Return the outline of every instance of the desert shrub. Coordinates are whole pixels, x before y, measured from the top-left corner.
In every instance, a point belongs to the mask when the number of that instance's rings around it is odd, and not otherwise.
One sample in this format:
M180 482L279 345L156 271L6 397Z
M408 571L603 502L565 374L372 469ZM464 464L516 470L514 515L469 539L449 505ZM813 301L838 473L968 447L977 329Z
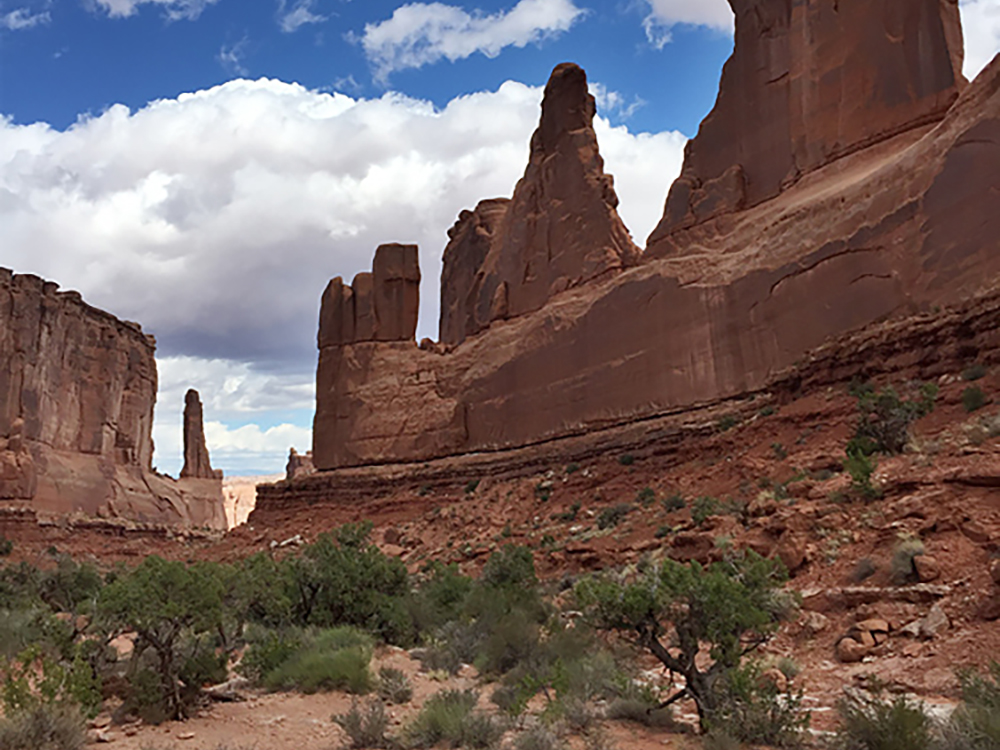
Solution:
M771 444L772 453L779 460L785 460L788 456L788 452L780 442L775 442Z
M973 386L965 389L962 394L962 401L964 409L968 413L972 413L977 411L985 406L989 403L989 399L983 391L978 386Z
M652 488L647 486L638 491L636 498L637 503L644 507L648 507L654 503L656 499L656 493Z
M552 730L542 725L538 725L521 734L515 739L514 746L515 750L563 750L566 746Z
M866 557L858 560L851 575L851 580L857 584L873 576L877 571L877 567L871 559Z
M440 744L454 748L461 747L486 748L498 741L503 731L502 725L491 717L474 710L478 699L477 692L470 690L444 690L430 697L419 713L403 730L403 741L410 748L430 748Z
M928 750L932 745L932 722L920 706L910 703L904 696L890 702L877 696L871 699L842 700L838 705L841 724L838 734L840 747L844 750Z
M873 500L881 497L881 491L873 485L871 479L877 466L877 462L873 456L866 453L856 445L849 445L844 463L845 470L851 478L851 489L854 494L866 500Z
M581 470L580 464L576 463L570 463L566 468L566 474L571 475Z
M456 621L461 617L474 583L470 577L461 574L456 564L445 565L436 561L427 565L421 573L422 579L416 591L409 601L410 614L417 632L421 634L433 633L448 623Z
M963 701L943 728L941 746L943 750L998 750L1000 746L1000 662L993 661L986 676L973 671L960 672Z
M657 539L663 539L669 536L673 533L674 529L669 525L663 525L658 527L653 536Z
M370 636L353 628L342 627L309 634L304 638L303 646L277 667L265 675L262 685L272 690L296 690L309 694L322 691L341 690L356 694L365 694L373 688L373 682L369 669L373 644Z
M619 463L624 466L630 466L634 464L635 460L634 454L626 453L619 456Z
M876 452L892 455L902 453L908 441L910 424L933 410L938 391L937 385L924 384L908 399L901 398L897 391L890 386L877 392L869 385L852 387L852 394L858 398L859 418L855 434L848 446L848 456L859 453L868 456Z
M2 535L0 535L0 557L6 557L10 555L13 550L13 542Z
M465 494L474 494L480 483L479 479L475 479L468 482L465 487Z
M716 429L720 432L725 432L730 430L739 425L740 421L738 417L734 415L725 415L718 420L716 424Z
M484 674L498 676L510 671L521 663L530 659L537 652L540 635L540 624L526 611L518 608L502 616L495 623L483 640L475 663L480 672Z
M84 722L81 716L74 708L64 705L47 705L41 704L31 709L12 713L0 719L0 750L80 750L85 746L86 738Z
M686 502L683 496L679 493L674 493L662 501L662 504L665 511L672 512L682 510L686 507Z
M427 647L417 652L422 668L427 671L443 671L453 675L459 671L462 665L475 661L483 636L482 629L474 623L456 620L441 627Z
M744 745L737 739L723 730L712 730L705 735L703 742L703 750L743 750Z
M762 668L759 662L751 661L743 666L729 671L716 685L716 707L709 716L709 725L711 729L750 744L764 744L775 747L795 747L800 745L809 724L809 714L802 708L803 694L789 691L782 693L770 680L761 680Z
M718 697L712 687L728 672L738 667L743 657L767 642L776 631L787 603L782 600L780 589L788 575L780 564L763 558L752 552L736 553L706 568L694 563L684 565L669 559L647 571L631 577L596 576L583 579L574 590L577 603L596 627L631 634L636 644L651 653L667 668L683 677L686 684L682 691L668 699L668 703L687 696L695 701L704 730L708 728L711 716L718 708ZM697 658L704 644L708 646L710 660ZM679 651L670 651L663 641L677 643Z
M238 667L239 673L257 683L262 683L265 677L290 659L304 647L303 631L299 629L274 630L259 628L249 628L246 637L248 646Z
M356 699L347 713L333 716L333 721L343 728L349 739L348 747L354 750L365 750L369 748L387 748L391 746L386 734L388 727L388 720L383 703L377 700L369 701L361 706Z
M987 369L984 365L977 363L964 370L961 375L962 379L968 382L976 381L985 377L988 373Z
M925 553L925 547L918 538L910 537L899 541L894 548L891 566L891 572L893 581L898 584L904 584L913 582L918 579L914 563L914 558Z
M581 503L577 502L572 504L570 508L563 512L552 515L553 520L568 522L572 522L577 520L580 511L582 507Z
M722 510L722 505L716 498L708 496L701 496L694 500L691 506L691 513L692 519L697 526L702 526L709 517L719 514Z
M301 557L291 559L289 574L295 622L299 625L328 628L347 625L367 630L390 643L407 644L413 640L413 625L408 606L410 584L406 568L402 561L383 554L370 540L371 523L343 526L332 534L322 534L315 543L304 548Z
M598 516L597 521L598 528L603 530L616 527L625 517L635 509L632 505L625 503L621 503L603 509Z
M406 675L401 670L389 667L383 667L379 669L378 682L378 692L381 698L391 704L406 704L412 699L413 693L412 683Z

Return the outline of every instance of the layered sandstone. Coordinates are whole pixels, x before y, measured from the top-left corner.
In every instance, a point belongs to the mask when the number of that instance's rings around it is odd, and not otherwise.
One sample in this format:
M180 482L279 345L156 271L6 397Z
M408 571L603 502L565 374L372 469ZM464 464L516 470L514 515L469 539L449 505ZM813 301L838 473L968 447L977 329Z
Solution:
M685 243L674 234L719 215L752 207L776 195L806 175L842 157L922 125L941 120L966 82L962 76L963 41L957 0L840 0L836 2L802 3L789 0L729 0L736 15L736 49L724 68L717 103L687 147L682 175L670 189L662 221L649 238L647 252L660 257L683 250Z
M157 384L154 340L133 323L124 322L85 303L77 292L59 292L57 284L29 275L18 275L0 268L0 500L17 501L40 513L62 515L77 513L134 520L220 527L224 523L219 480L178 482L156 474L151 467L153 445L151 435Z
M924 122L934 108L912 110L913 120L890 139L876 117L871 127L881 140L813 169L774 197L742 211L725 213L685 231L685 253L648 261L590 284L564 290L537 310L495 321L474 336L462 326L447 329L468 336L458 347L415 347L412 342L347 344L322 350L314 450L316 469L423 461L438 457L520 449L639 421L761 389L771 377L832 337L890 318L957 303L994 286L1000 276L1000 60L995 60L961 95L938 124ZM491 252L502 223L488 215L511 207L489 205L463 221L453 237L478 236L468 266L475 266L475 253ZM948 47L931 45L921 70L954 64ZM904 14L910 3L871 5ZM882 44L874 41L855 50L858 55ZM918 90L922 78L918 75L906 89Z
M481 202L473 212L464 212L449 233L450 241L444 253L441 289L440 342L454 346L498 320L515 317L541 309L554 294L609 275L636 264L640 252L617 213L618 200L611 175L605 174L593 125L596 108L583 70L572 63L556 67L545 89L540 124L532 137L529 163L510 200L498 199Z

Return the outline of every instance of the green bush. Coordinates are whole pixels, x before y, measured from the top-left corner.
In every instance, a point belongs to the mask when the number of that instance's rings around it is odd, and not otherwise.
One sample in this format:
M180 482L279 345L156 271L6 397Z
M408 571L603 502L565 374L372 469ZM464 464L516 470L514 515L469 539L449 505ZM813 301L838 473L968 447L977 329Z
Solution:
M597 521L598 528L604 530L615 527L630 513L636 509L632 505L625 503L621 503L603 509L598 516Z
M985 377L988 373L987 369L984 365L977 363L963 371L961 376L963 380L970 382L979 380Z
M389 703L401 705L407 703L412 699L413 693L412 683L406 675L401 670L389 667L383 667L379 669L378 682L378 693L383 700Z
M16 712L0 719L0 750L80 750L85 746L86 737L83 719L75 709L64 705L39 705L29 710Z
M626 453L619 456L619 463L623 466L631 466L635 463L635 458L631 453Z
M353 750L365 750L369 748L387 748L392 746L386 735L388 727L388 720L383 703L377 700L371 701L360 707L356 699L347 713L333 716L333 721L343 728L349 739L347 747Z
M697 526L702 526L709 517L719 514L722 509L720 502L715 498L707 496L701 496L694 500L691 506L691 513L692 519Z
M563 750L566 746L559 738L556 734L546 727L538 725L521 734L515 739L514 746L515 750Z
M654 503L656 499L656 493L652 488L647 486L638 491L636 498L637 503L644 507L648 507Z
M716 707L709 716L709 727L713 730L750 744L764 744L774 747L796 747L801 744L810 719L809 714L802 708L803 692L780 692L772 681L761 679L762 668L759 662L751 661L741 667L730 670L716 685Z
M914 583L917 579L917 575L914 563L914 558L925 553L925 547L919 539L910 537L899 541L894 549L891 565L891 572L893 581L898 584Z
M13 542L2 535L0 535L0 557L4 557L8 556L12 553L13 549Z
M371 691L373 682L369 669L372 652L372 642L369 636L352 628L343 627L317 633L307 638L305 645L282 664L268 673L263 680L264 686L272 690L296 690L309 694L322 691L342 690L356 694L365 694Z
M266 676L291 659L296 653L302 649L304 644L302 631L297 629L279 631L264 629L250 629L247 633L247 648L238 667L239 673L254 682L260 684Z
M881 491L872 484L871 479L877 466L875 459L856 446L849 445L844 464L845 469L851 478L851 489L854 494L866 500L873 500L881 497Z
M491 717L474 710L478 699L477 692L470 690L444 690L430 697L416 717L403 730L403 741L410 748L430 748L440 744L449 747L486 748L498 741L503 732L503 726Z
M686 502L683 496L679 493L674 493L662 501L663 508L667 512L673 512L683 510L686 506Z
M993 661L986 676L973 671L960 672L963 701L953 714L942 730L942 750L1000 750L1000 662Z
M842 700L838 706L841 723L838 736L842 750L929 750L932 746L932 724L930 719L920 707L911 703L903 696L890 702L877 697L869 700Z
M925 384L918 388L916 394L904 400L895 389L888 387L877 393L870 385L852 387L852 394L858 398L859 419L855 434L848 446L848 456L859 453L868 456L875 452L893 455L903 453L909 438L909 427L912 422L928 414L933 410L938 391L937 385Z
M971 413L975 412L987 405L990 401L984 392L979 387L974 386L964 389L962 396L962 402L966 412Z

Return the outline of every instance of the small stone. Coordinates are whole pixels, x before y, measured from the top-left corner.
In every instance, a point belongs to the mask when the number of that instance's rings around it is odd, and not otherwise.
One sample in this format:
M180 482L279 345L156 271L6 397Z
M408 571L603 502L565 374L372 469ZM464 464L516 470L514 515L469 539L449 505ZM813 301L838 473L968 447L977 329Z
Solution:
M997 558L991 561L990 568L990 574L994 583L1000 586L1000 558Z
M920 630L922 637L929 640L939 634L941 631L950 627L950 620L938 604L934 604L927 616L923 618Z
M997 594L992 597L983 601L979 609L979 615L983 620L990 621L1000 620L1000 594Z
M784 673L776 668L772 668L763 672L760 676L759 681L762 686L769 684L773 686L779 693L783 693L787 692L788 686L788 680Z
M843 663L858 663L868 654L870 649L852 638L844 638L836 645L836 655L838 660Z
M814 637L826 630L829 626L829 618L818 612L806 612L803 617L802 623L803 631L810 637Z
M787 569L789 573L794 573L804 566L806 559L806 548L805 541L801 538L787 533L782 539L778 547L777 554Z
M926 555L918 555L913 558L913 565L920 582L924 583L928 583L938 579L941 574L940 566L936 558Z
M195 732L186 732L180 734L177 736L179 740L191 740L195 738Z

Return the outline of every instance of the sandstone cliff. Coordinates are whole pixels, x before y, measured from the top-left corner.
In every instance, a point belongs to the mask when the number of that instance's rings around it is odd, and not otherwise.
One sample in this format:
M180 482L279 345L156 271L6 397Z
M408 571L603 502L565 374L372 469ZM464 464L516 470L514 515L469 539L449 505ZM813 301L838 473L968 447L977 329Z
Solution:
M203 408L199 393L191 388L186 394L183 421L184 464L180 476L183 478L222 479L222 473L212 469L207 445L205 440L203 420Z
M729 0L736 15L736 49L724 68L717 103L687 147L682 175L670 189L663 219L649 238L647 252L658 257L677 252L684 246L670 235L723 213L750 208L774 196L811 172L849 154L919 126L941 120L965 83L962 74L963 42L957 0L843 0L833 3L796 3L789 0Z
M764 0L738 4L738 49L727 68L713 122L741 96L725 119L739 150L718 162L722 172L702 171L705 180L740 164L745 196L711 218L669 235L675 249L666 254L654 246L643 263L579 286L550 286L512 315L510 285L504 295L480 293L490 270L521 262L517 244L500 242L517 203L489 202L462 217L452 233L443 275L442 340L462 345L418 348L410 341L349 343L321 349L314 451L316 469L408 462L541 445L761 389L769 378L830 338L896 316L960 302L995 285L1000 273L1000 60L996 60L968 87L958 77L957 18L953 2L894 0L864 3L851 0L815 6ZM569 199L560 205L568 225L593 218L592 203ZM594 195L596 173L580 169L562 194ZM772 135L761 118L794 111L796 117ZM576 255L577 268L558 272L577 279L588 278L586 252ZM688 157L718 140L709 121ZM772 100L773 90L805 85L803 79L817 82ZM512 277L495 275L493 293ZM548 138L536 134L531 158ZM760 62L783 59L770 74ZM741 88L734 78L741 69L749 79Z
M449 233L451 240L444 253L441 290L440 342L453 345L489 326L492 321L521 315L540 309L552 295L635 265L640 255L616 210L618 203L611 176L605 174L593 125L595 101L588 91L586 73L574 64L562 64L553 71L545 90L540 123L532 138L529 164L510 201L501 199L481 202L474 212L464 212Z
M155 474L151 465L153 449L151 433L157 386L155 343L137 324L124 322L83 302L76 292L59 292L56 284L28 275L18 275L0 268L0 500L28 503L35 512L63 515L70 513L202 526L224 527L220 485L216 491L217 480L177 482Z

